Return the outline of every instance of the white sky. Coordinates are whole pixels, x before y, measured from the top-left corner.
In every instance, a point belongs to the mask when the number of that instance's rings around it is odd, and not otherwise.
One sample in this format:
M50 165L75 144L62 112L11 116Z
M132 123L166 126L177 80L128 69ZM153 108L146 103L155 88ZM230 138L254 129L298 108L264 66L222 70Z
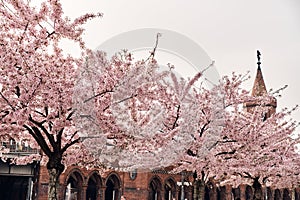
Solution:
M262 54L262 70L267 88L277 89L287 84L288 88L282 93L283 97L278 100L279 109L283 107L292 107L300 103L300 96L299 92L300 80L300 0L294 0L205 0L147 0L129 0L125 1L117 0L62 0L63 7L66 15L73 17L89 12L104 12L104 17L88 23L85 37L88 48L94 49L108 39L123 32L141 28L156 28L173 30L185 35L200 45L216 63L218 72L222 75L229 74L233 71L243 73L250 71L251 79L246 87L251 88L256 72L256 50L259 49ZM298 110L292 117L300 121L300 111Z

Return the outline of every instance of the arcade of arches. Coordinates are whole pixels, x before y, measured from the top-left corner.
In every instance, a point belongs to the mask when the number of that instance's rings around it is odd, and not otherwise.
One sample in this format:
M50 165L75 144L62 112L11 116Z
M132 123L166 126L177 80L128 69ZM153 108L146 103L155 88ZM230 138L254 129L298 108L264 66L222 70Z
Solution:
M192 174L183 176L182 174L170 174L164 170L159 170L154 172L142 173L138 173L133 177L131 173L125 172L119 172L111 171L100 175L97 170L88 170L75 167L69 167L62 175L60 179L60 195L59 199L66 200L123 200L122 195L127 200L180 200L184 199L191 200L196 200L200 199L195 190L194 185L198 185L194 181ZM265 198L262 197L264 191L260 190L256 190L252 187L244 185L237 188L233 188L229 185L221 187L217 187L213 184L206 184L202 200L231 200L235 199L244 200L262 199L281 200L300 200L300 188L292 191L285 189L280 189L272 190L269 188L266 189L264 194ZM47 170L42 167L41 166L38 185L38 194L34 195L39 200L47 200L47 183L48 179ZM255 197L261 196L261 198L257 198Z
M178 183L182 181L182 176L179 174L169 174L165 171L160 171L144 173L138 173L133 177L131 173L125 172L119 172L111 171L100 175L97 170L88 170L75 167L68 167L67 169L60 178L60 199L67 200L120 200L122 196L127 200L180 200L182 192L181 191L182 187L178 186ZM42 167L41 166L38 187L39 194L37 194L39 200L47 200L47 178L48 180L47 170ZM184 186L184 199L192 199L192 192L193 192L191 184L188 186ZM184 182L191 182L193 178L191 177L185 177Z

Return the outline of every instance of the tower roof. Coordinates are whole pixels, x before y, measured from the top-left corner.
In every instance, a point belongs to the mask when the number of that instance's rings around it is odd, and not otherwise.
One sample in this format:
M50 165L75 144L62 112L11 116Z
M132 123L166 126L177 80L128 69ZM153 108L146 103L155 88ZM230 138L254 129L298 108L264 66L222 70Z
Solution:
M253 86L251 95L254 97L258 97L262 96L269 97L271 98L267 101L269 102L260 102L259 97L257 100L245 103L244 106L245 107L247 112L252 112L254 107L263 105L269 108L268 112L264 114L264 119L269 117L274 113L276 112L277 102L276 98L268 95L268 94L265 83L263 77L260 65L261 64L260 59L261 54L260 53L258 50L257 53L258 63L257 61L258 66L256 75Z
M267 94L266 86L263 78L262 72L260 66L258 66L256 75L254 83L252 90L252 96L263 96Z
M263 96L267 94L266 86L264 81L260 65L261 64L260 59L261 54L260 53L257 49L257 53L258 63L257 61L258 66L256 75L254 83L252 90L252 96Z

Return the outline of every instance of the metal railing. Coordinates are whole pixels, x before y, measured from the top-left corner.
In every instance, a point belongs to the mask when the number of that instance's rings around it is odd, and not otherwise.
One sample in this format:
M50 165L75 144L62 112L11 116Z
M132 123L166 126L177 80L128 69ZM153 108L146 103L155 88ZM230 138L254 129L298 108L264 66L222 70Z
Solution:
M38 149L34 149L30 147L24 143L18 143L12 140L8 141L10 142L1 142L2 149L3 148L9 149L9 152L6 154L34 154L38 153Z

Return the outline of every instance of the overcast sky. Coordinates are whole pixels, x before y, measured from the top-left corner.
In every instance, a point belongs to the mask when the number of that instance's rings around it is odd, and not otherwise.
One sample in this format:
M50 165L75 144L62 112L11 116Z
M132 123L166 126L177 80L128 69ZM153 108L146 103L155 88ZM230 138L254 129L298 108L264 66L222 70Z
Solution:
M300 103L300 96L299 92L300 78L300 0L294 0L206 0L153 0L149 1L141 0L62 0L63 7L66 15L73 17L89 12L104 12L104 17L88 23L85 37L88 47L94 49L107 40L114 36L124 32L142 28L156 28L172 30L182 34L193 40L201 46L215 62L218 72L222 75L227 75L234 71L238 73L245 73L250 70L251 79L246 87L251 90L257 67L256 49L261 51L262 71L268 89L277 89L287 84L288 88L282 93L283 97L278 100L279 109L283 107L292 107ZM292 117L300 121L300 114L298 110Z

